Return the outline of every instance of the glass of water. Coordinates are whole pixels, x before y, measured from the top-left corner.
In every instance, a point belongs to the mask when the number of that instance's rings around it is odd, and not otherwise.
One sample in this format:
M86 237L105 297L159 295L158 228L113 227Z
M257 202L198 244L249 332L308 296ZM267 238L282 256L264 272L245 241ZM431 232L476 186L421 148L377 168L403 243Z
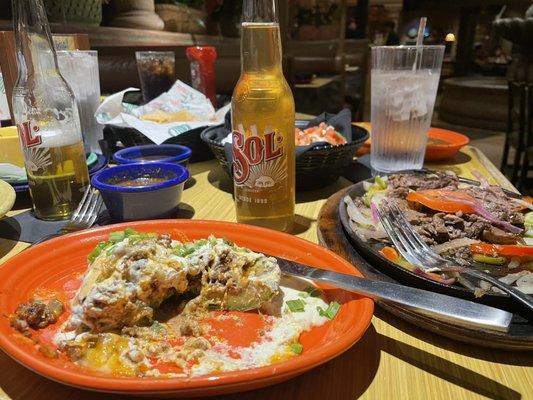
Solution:
M73 90L78 106L84 145L86 153L92 152L101 153L99 142L103 137L103 127L98 124L94 115L100 103L100 87L98 57L97 51L87 50L89 51L57 51L57 57L60 70L62 75Z
M438 85L445 46L377 46L372 48L371 91L371 168L380 172L390 172L422 168L427 140L427 132L430 126Z

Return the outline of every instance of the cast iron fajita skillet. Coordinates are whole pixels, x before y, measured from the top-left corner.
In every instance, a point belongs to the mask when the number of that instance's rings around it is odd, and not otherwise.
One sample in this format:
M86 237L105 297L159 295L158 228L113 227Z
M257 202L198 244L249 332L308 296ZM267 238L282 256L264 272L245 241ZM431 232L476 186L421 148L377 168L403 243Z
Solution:
M361 238L351 229L344 199L341 199L339 206L339 214L342 225L346 234L355 250L359 253L378 270L398 281L407 285L448 295L458 297L493 306L510 310L516 310L516 305L507 295L495 293L488 293L480 297L476 298L473 291L464 287L456 285L447 285L430 279L408 270L388 260L379 253L379 249L385 244L375 242L371 243L365 241ZM350 188L346 194L352 198L362 197L365 192L363 185L363 180ZM466 178L459 178L460 182L471 184L476 186L480 183ZM521 196L516 193L505 190L505 193L511 197L519 198ZM422 171L412 172L415 173L425 173ZM373 182L373 179L368 179L367 182Z

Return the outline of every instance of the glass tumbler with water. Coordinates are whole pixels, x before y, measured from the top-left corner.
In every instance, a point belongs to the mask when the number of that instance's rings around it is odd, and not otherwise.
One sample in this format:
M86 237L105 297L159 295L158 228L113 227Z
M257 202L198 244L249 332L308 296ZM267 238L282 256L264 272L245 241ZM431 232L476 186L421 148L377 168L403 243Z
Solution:
M371 122L372 128L371 163L372 169L381 172L393 172L403 170L422 168L427 140L427 133L430 126L438 85L445 46L378 46L372 48L371 93Z
M100 103L100 86L98 60L97 51L89 50L91 51L57 51L57 58L61 73L74 92L78 107L80 117L82 133L84 140L85 149L86 153L92 152L101 153L99 141L103 139L103 127L98 124L94 115Z

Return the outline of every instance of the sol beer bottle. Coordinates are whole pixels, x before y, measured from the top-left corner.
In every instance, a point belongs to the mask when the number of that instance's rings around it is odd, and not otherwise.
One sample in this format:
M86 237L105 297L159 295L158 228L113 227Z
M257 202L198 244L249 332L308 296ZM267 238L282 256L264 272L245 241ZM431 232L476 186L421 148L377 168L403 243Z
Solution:
M244 0L241 46L241 76L235 88L232 99L232 116L233 168L237 221L244 223L248 223L286 231L291 229L294 217L295 191L295 141L294 137L295 125L295 111L292 93L283 75L280 31L275 8L275 0Z
M41 219L52 220L68 219L77 207L85 191L89 186L89 178L77 105L72 91L60 73L42 0L18 0L13 2L17 59L18 65L18 79L13 90L12 105L24 156L29 188L36 216Z

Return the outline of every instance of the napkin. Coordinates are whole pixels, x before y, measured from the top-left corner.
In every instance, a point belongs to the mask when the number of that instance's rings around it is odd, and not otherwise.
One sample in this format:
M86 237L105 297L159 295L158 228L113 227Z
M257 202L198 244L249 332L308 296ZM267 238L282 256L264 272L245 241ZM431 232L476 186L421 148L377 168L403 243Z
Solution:
M156 144L160 144L171 138L196 128L220 124L224 121L224 115L228 112L230 104L216 111L208 97L179 80L167 91L143 106L137 106L123 102L125 93L140 89L134 88L129 88L114 94L105 99L96 111L95 116L98 122L103 125L112 125L118 127L136 129ZM152 114L159 111L170 113L185 111L196 119L193 121L181 121L166 123L159 123L140 119L143 115Z

